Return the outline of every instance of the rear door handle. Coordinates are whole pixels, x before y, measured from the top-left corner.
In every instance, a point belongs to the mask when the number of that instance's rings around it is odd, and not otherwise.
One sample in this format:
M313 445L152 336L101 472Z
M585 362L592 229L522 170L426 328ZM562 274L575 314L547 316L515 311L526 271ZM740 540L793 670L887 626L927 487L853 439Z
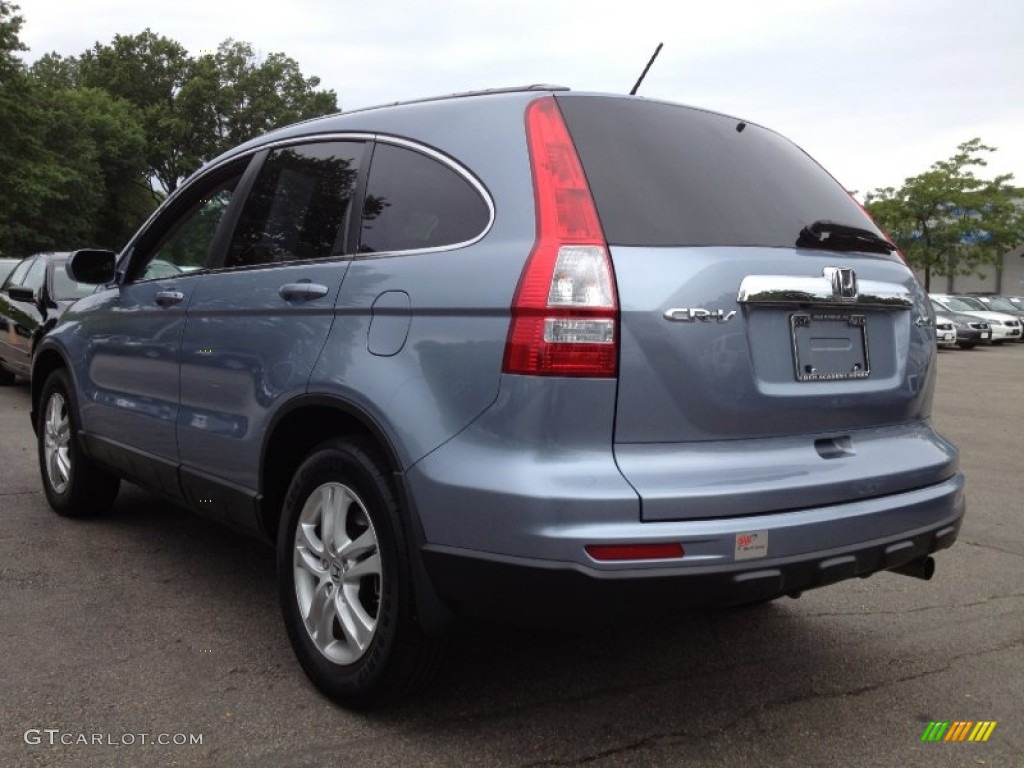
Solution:
M324 285L310 282L299 282L295 283L286 284L280 287L279 294L284 300L297 300L304 301L323 297L327 295L328 291L328 287Z
M169 307L179 304L185 298L183 293L178 291L169 290L165 291L160 291L155 294L155 303L162 307Z

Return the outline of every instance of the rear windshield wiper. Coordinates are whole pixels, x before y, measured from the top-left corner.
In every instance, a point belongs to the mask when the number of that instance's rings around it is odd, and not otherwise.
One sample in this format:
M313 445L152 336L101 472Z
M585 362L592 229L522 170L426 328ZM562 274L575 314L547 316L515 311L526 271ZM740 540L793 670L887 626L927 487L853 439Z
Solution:
M858 251L876 253L890 253L896 250L896 246L869 230L825 220L818 220L802 228L795 244L797 248L813 248L842 251Z

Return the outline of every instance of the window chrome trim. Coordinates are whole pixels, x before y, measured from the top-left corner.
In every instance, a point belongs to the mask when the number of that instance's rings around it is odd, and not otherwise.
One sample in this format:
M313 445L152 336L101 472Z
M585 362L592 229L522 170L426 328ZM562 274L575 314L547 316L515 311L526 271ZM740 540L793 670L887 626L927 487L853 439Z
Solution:
M471 185L482 198L488 210L488 220L486 226L473 238L455 243L427 248L359 253L335 254L331 258L362 259L448 251L472 245L483 239L492 229L495 219L495 206L489 191L473 173L449 156L422 143L392 135L362 132L329 132L288 137L251 147L242 152L233 153L198 169L188 177L168 196L136 231L119 255L117 263L120 265L125 252L134 245L139 236L154 222L161 212L203 179L228 164L244 161L249 163L256 154L289 146L339 141L372 142L394 145L424 154L452 170ZM221 271L222 266L208 271Z
M860 280L857 284L859 291L855 299L836 297L831 278L825 275L821 277L803 277L783 275L748 275L741 280L736 301L741 304L779 306L839 306L847 308L871 308L895 310L910 310L914 305L909 289L899 284L869 280Z
M346 254L338 254L358 259L397 256L453 250L477 243L489 233L495 221L495 206L489 191L475 175L451 157L424 144L412 140L386 134L362 133L327 133L292 137L262 145L256 150L271 150L294 145L348 140L355 141L371 141L400 147L423 154L449 168L470 184L486 204L488 211L488 222L479 234L470 239L450 244L425 248ZM372 172L372 161L368 172ZM232 156L228 161L236 159Z
M424 248L384 251L357 252L352 256L357 259L398 256L449 251L473 245L483 239L492 229L495 219L495 208L492 198L485 186L467 169L448 155L418 142L385 134L375 135L375 142L400 147L426 155L453 171L471 185L486 204L488 211L488 221L479 234L467 240L449 244ZM372 160L370 170L372 174Z

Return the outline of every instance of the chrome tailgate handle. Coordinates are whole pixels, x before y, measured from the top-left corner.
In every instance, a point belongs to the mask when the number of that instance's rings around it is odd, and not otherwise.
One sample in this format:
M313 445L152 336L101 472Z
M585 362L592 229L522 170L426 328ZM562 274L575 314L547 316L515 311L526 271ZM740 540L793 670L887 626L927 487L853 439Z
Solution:
M910 310L914 305L909 289L900 284L869 280L857 280L850 270L841 270L837 268L827 268L821 277L803 277L787 275L748 275L741 281L737 297L737 303L751 305L795 305L799 306L814 305L835 307Z

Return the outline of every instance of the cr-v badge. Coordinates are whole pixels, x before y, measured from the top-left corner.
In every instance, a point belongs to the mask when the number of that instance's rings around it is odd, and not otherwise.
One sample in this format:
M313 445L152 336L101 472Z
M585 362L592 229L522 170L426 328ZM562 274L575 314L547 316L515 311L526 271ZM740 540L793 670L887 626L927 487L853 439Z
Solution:
M698 321L707 322L717 321L719 323L726 323L736 314L736 310L727 311L722 309L712 310L708 310L700 308L671 308L664 313L664 317L671 321L690 322L694 322Z

